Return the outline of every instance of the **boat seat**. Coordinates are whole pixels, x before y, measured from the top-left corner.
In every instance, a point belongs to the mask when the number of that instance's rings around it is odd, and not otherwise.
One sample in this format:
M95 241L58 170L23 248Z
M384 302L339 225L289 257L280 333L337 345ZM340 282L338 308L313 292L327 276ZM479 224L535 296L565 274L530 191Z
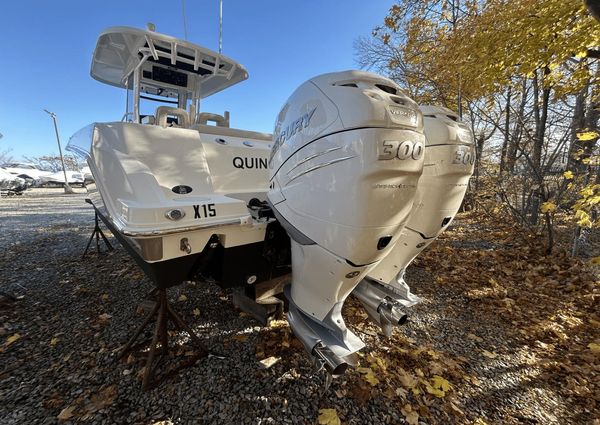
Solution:
M155 114L156 118L156 124L163 127L168 127L168 122L167 118L170 116L175 116L178 120L177 127L189 128L190 124L189 114L185 109L177 108L166 106L159 106L156 110Z
M231 128L227 127L221 127L202 124L194 124L191 128L196 130L201 133L215 135L235 137L247 139L264 140L262 141L272 142L272 135L268 133L264 133L244 130Z

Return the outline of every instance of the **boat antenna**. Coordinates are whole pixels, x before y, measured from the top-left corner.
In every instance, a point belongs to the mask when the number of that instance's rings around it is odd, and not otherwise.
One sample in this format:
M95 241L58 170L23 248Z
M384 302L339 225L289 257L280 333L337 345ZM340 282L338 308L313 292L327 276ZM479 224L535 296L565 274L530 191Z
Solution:
M188 39L187 28L186 9L185 8L185 0L182 0L182 12L183 18L184 36L184 37L186 41Z
M224 1L220 0L219 15L219 54L223 53L222 52L222 27L223 7L223 2Z

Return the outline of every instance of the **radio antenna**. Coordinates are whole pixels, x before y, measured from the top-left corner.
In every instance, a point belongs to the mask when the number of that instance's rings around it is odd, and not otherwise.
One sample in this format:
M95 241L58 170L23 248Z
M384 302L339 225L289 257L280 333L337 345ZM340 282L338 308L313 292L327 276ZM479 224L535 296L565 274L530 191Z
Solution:
M187 27L186 11L185 4L185 0L182 0L182 12L183 18L184 36L185 40L187 41L188 38Z
M223 53L222 52L222 27L223 7L223 2L224 1L220 0L219 15L219 54Z

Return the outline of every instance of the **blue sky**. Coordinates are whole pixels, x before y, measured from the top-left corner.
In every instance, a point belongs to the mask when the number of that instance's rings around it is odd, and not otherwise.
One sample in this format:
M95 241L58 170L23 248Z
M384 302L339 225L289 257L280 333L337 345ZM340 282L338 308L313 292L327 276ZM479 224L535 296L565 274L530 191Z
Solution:
M98 34L107 27L124 25L144 28L147 22L154 22L158 32L184 38L181 0L144 1L134 0L21 0L1 2L0 7L0 81L2 85L0 96L0 151L11 149L14 158L57 153L51 118L43 112L44 107L57 113L63 147L74 132L92 122L119 120L124 112L126 94L123 90L99 83L89 76L91 57ZM353 43L360 36L368 36L373 28L381 23L394 0L295 0L224 0L223 53L244 65L249 70L249 79L204 101L202 109L209 112L223 113L226 109L231 111L231 127L271 132L276 115L286 99L297 86L310 77L322 73L356 68ZM186 0L188 40L212 49L218 50L218 0Z

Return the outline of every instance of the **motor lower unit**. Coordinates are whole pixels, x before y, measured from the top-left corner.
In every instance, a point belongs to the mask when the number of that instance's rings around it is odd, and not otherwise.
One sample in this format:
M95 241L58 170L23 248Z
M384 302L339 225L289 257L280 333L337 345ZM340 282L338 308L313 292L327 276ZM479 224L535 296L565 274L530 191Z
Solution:
M425 158L422 176L419 180L414 203L407 223L389 254L369 271L368 275L352 293L362 302L372 320L379 324L386 335L390 335L395 322L388 317L387 309L393 306L398 309L410 307L420 301L411 291L404 279L405 270L418 254L433 242L449 225L460 208L474 168L475 152L472 132L466 124L460 121L456 114L446 108L429 106L420 106L424 116L424 130L426 137Z
M394 245L412 210L418 182L423 170L425 138L423 131L423 116L417 104L405 95L394 82L370 72L348 71L321 75L302 84L290 97L279 113L274 132L274 143L270 160L270 189L268 199L278 220L291 237L292 265L292 282L285 292L290 303L288 318L292 329L310 354L314 356L334 375L354 363L352 354L364 346L361 340L346 327L341 312L345 299L376 263L387 255Z

